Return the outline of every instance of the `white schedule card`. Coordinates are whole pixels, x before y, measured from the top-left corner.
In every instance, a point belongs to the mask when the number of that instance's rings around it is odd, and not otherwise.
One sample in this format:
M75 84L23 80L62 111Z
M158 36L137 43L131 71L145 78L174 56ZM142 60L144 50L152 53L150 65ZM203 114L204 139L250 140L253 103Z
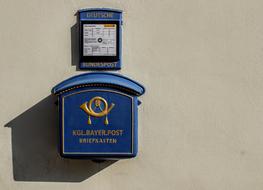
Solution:
M83 27L83 55L86 56L116 56L116 50L117 52L116 43L116 37L117 39L116 32L117 28L116 24L84 24Z

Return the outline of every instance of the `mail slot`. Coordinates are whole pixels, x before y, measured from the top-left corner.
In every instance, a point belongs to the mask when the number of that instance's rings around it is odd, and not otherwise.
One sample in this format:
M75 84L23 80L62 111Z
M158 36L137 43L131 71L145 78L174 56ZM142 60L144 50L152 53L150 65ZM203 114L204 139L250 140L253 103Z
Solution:
M112 158L128 158L136 156L138 148L138 106L140 102L137 97L144 94L145 90L143 86L133 80L118 74L108 73L84 73L70 78L58 84L52 89L52 93L57 95L58 99L60 142L60 152L62 157L80 157L105 159Z

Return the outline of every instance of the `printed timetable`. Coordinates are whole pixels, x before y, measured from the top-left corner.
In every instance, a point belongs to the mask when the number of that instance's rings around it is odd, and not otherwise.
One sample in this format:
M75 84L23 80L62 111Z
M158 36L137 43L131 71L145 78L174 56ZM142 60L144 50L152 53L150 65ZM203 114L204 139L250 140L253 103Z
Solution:
M116 24L84 24L83 27L83 55L86 56L116 56L117 52L116 44L117 44L116 40L117 36L116 34L117 32L117 28Z

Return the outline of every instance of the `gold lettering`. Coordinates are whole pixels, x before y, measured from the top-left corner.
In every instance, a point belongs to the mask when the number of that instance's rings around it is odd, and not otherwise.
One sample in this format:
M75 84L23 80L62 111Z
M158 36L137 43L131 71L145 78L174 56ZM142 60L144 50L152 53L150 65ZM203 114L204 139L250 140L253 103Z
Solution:
M91 13L87 13L87 17L91 17L96 18L100 17L103 18L113 18L113 13L109 13L99 12L93 12Z
M80 144L85 143L94 144L92 143L99 144L115 144L117 143L117 139L113 138L104 138L106 139L100 138L79 138L79 142Z
M123 133L123 130L120 130L120 134L122 137Z

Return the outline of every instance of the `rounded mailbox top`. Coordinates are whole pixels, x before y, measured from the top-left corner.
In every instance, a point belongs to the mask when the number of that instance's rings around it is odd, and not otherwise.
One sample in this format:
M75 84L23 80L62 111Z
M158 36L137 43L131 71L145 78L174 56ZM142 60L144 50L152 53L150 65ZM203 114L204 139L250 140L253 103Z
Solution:
M145 90L145 89L142 85L137 82L122 75L118 74L110 73L105 73L97 72L95 73L86 73L79 75L74 76L68 79L63 81L54 87L51 91L54 94L61 94L71 89L81 88L86 86L97 85L105 86L114 88L114 87L125 90L128 92L138 96L144 94Z

